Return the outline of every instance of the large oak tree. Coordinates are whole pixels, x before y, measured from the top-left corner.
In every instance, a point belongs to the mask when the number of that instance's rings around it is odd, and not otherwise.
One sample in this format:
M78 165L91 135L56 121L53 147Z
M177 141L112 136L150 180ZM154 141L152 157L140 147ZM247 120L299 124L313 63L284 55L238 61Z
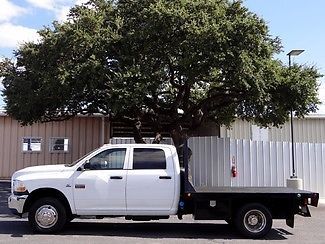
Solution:
M220 0L216 1L200 0L110 0L92 0L87 4L70 9L69 21L62 23L54 22L52 26L39 31L41 38L37 43L26 43L15 51L16 62L6 60L1 63L1 74L4 78L4 94L7 113L19 120L22 124L67 119L80 114L102 113L112 120L127 121L135 125L135 140L141 142L141 122L145 121L151 125L158 142L161 131L169 131L178 146L184 133L184 124L187 129L186 133L190 133L204 121L214 121L220 125L228 125L237 117L265 126L283 124L287 119L292 109L298 117L316 111L319 72L313 67L293 65L290 69L273 57L281 48L279 39L270 36L267 25L263 20L243 6L242 1Z

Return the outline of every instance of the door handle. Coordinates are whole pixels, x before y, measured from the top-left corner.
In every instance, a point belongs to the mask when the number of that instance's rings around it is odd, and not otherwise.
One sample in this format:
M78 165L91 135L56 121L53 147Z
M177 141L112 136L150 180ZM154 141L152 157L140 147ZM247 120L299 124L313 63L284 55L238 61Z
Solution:
M121 176L110 176L110 179L123 179L123 177Z
M159 176L159 179L171 179L173 177L169 176Z

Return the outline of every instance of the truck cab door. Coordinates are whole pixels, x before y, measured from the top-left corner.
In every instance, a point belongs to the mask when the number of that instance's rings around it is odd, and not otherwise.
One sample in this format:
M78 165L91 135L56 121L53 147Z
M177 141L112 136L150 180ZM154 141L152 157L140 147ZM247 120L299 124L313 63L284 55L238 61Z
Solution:
M168 148L164 149L158 148L141 148L135 147L131 152L131 156L130 160L132 163L132 167L128 170L126 190L127 212L128 215L169 215L174 203L175 195L175 179L172 156L171 157L171 152Z
M87 164L83 165L86 169L82 171L78 172L73 184L74 200L76 212L81 215L125 215L126 211L126 201L125 197L126 179L127 171L125 167L127 159L127 148L110 148L102 151L88 160Z

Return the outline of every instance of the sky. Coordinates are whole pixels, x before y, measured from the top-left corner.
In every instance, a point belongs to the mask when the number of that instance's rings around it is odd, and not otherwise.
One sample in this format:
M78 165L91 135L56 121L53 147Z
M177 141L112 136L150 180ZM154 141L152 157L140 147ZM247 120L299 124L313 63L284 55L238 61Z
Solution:
M325 4L325 0L244 0L244 4L248 9L264 19L268 25L272 36L277 36L282 40L283 52L275 57L281 60L285 63L289 63L287 53L293 49L304 49L305 51L299 56L292 58L293 62L301 64L313 65L317 67L322 74L325 74L325 49L323 49L325 41L325 13L324 15ZM5 58L13 58L13 50L17 49L19 45L27 41L37 41L38 37L37 31L45 26L50 26L53 20L65 21L70 7L76 4L82 4L88 0L0 0L0 59ZM321 99L324 104L320 106L318 113L325 114L325 78L319 80L320 85L319 94ZM0 107L4 105L0 97ZM0 83L0 90L4 88Z
M300 64L313 65L318 68L320 73L325 75L325 16L324 12L325 8L325 0L245 0L244 4L248 9L264 19L269 27L270 33L273 36L277 36L282 40L283 52L275 57L288 64L288 58L287 53L294 49L299 49L306 50L301 54L291 59L294 62ZM323 104L319 106L318 114L325 114L325 77L319 79L320 86L319 91L319 97Z

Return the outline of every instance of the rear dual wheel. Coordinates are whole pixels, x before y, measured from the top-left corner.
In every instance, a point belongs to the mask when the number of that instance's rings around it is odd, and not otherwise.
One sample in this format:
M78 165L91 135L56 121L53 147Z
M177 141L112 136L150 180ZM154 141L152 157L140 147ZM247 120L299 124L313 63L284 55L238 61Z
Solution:
M242 207L238 212L235 219L235 225L239 232L245 236L249 238L259 238L263 237L268 234L272 227L272 215L266 207L261 204L255 203L257 204L248 204Z

